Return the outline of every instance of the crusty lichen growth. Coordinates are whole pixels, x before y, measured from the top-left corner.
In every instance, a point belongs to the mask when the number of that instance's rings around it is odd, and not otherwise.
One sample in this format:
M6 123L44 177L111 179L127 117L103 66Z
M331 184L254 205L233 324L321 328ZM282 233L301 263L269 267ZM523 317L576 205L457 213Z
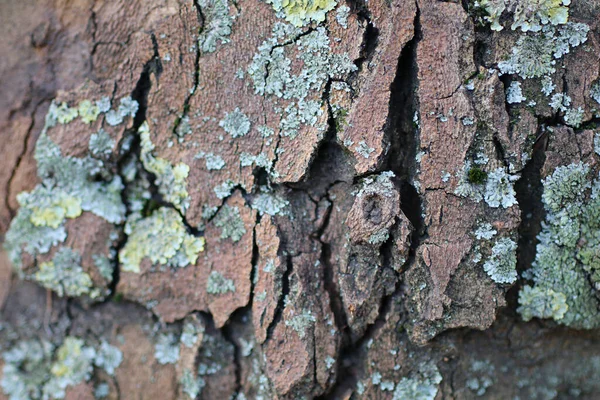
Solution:
M221 228L221 233L220 238L223 239L231 238L234 243L240 240L246 232L245 226L240 214L239 208L234 206L224 205L219 211L214 220L215 226Z
M466 197L478 202L484 200L490 207L497 208L501 207L508 208L517 204L516 193L514 189L514 183L519 176L507 174L505 167L499 167L488 172L484 171L480 166L472 166L471 161L467 161L462 170L457 174L459 181L454 193L459 196ZM478 171L475 173L471 171Z
M118 224L124 221L126 210L121 198L121 193L124 187L120 177L112 173L103 161L89 156L81 158L63 156L59 146L50 139L47 132L59 123L65 124L74 120L78 115L83 119L91 121L107 109L102 101L93 103L83 101L77 109L71 109L64 103L59 106L52 105L46 117L46 123L36 145L35 156L38 168L37 172L41 182L32 191L20 193L17 197L20 207L6 235L5 247L13 264L19 268L22 264L23 251L34 257L49 252L52 247L64 242L67 236L65 221L79 217L85 211L91 212L113 224ZM96 298L99 293L91 287L91 282L87 274L67 270L63 265L72 265L63 258L66 253L59 250L53 261L41 264L36 279L61 294L72 295L87 294ZM107 155L107 144L112 140L101 131L91 136L89 144L90 153L97 155ZM78 281L82 286L78 288L69 286Z
M87 295L91 298L97 298L100 294L99 288L93 288L93 282L89 274L84 271L81 266L81 257L79 253L67 247L61 247L55 254L52 261L42 263L37 272L33 275L33 279L43 286L56 292L60 297L65 296L75 297L83 295Z
M199 393L205 385L205 381L200 377L195 377L192 370L185 368L183 372L179 382L181 385L183 392L192 400L197 398Z
M347 54L336 54L331 52L330 40L324 27L319 27L303 36L301 30L287 24L277 23L273 26L272 35L259 46L247 71L253 82L256 95L273 96L273 101L280 99L289 100L288 105L283 107L279 128L281 135L293 138L297 136L302 126L313 126L325 131L326 125L318 123L326 108L322 101L314 101L315 95L320 94L331 79L344 79L347 74L358 69ZM293 75L292 66L297 63L303 67ZM289 56L289 52L297 51L295 59Z
M313 21L318 22L324 22L327 12L335 8L337 4L337 0L267 0L267 3L271 4L280 17L282 17L295 26L300 27L308 24Z
M189 206L189 197L186 180L190 169L188 165L182 162L172 165L168 160L158 157L154 157L152 153L155 148L154 144L150 141L150 134L148 125L145 121L139 129L141 144L141 153L140 157L145 169L155 175L155 183L158 187L159 192L165 201L173 205L184 214Z
M268 215L272 216L279 215L286 215L287 211L286 210L289 205L289 201L288 201L276 193L265 191L259 194L253 198L251 205L253 209L257 210L260 215Z
M180 350L178 340L174 334L160 334L155 345L155 357L157 361L161 364L175 364L179 358L180 354Z
M251 126L251 122L247 116L238 108L235 108L232 112L226 113L223 119L219 122L219 126L221 127L229 134L234 138L245 136L250 130Z
M290 318L285 320L285 326L292 328L293 330L297 332L298 336L302 339L306 336L308 329L314 325L316 321L315 317L310 310L303 310L301 314L295 315Z
M519 295L520 306L518 310L525 319L550 317L560 323L577 328L595 328L600 326L600 315L598 311L597 292L600 287L600 238L597 234L600 230L600 179L590 180L590 167L580 162L556 168L554 172L543 181L544 191L542 199L546 210L546 218L538 238L536 258L530 270L526 272L525 277L533 280L534 286L524 286Z
M586 42L588 33L590 29L588 25L581 23L568 23L558 28L548 27L539 32L523 35L518 39L508 59L498 63L498 67L503 74L517 74L523 78L535 78L544 76L555 72L556 61L568 53L574 48Z
M233 23L233 19L230 13L229 0L199 0L198 4L202 10L203 26L198 38L198 46L203 53L208 53L216 51L218 43L225 44L230 42L229 37Z
M197 237L188 233L181 216L177 211L171 208L161 207L153 212L150 216L143 218L138 214L134 214L129 218L125 227L125 232L128 236L128 240L119 253L119 259L123 271L139 273L142 260L147 257L153 264L167 265L174 267L184 267L191 264L195 264L199 253L203 251L205 242L203 237Z
M412 400L434 400L438 392L438 387L442 380L442 377L436 365L432 362L427 362L422 364L417 372L411 377L403 377L398 383L394 391L392 399L397 400L411 399Z
M236 288L235 287L234 281L223 276L220 272L212 270L208 278L206 287L207 293L217 295L224 294L228 292L235 292Z
M539 31L544 26L549 24L554 25L558 25L566 23L568 18L568 10L571 0L480 0L479 5L484 8L488 15L483 18L491 23L491 29L498 31L504 29L500 23L503 12L509 12L513 14L513 21L511 25L511 30L520 29L525 32L528 31Z
M90 380L95 365L112 375L123 359L120 350L103 341L97 350L79 338L67 336L60 347L56 349L54 345L46 341L26 340L18 342L8 351L2 354L4 362L3 375L0 385L4 393L12 400L30 399L34 400L51 399L61 399L65 397L67 388Z
M507 284L514 283L517 278L516 266L517 262L516 254L517 246L516 242L509 238L501 238L496 242L492 248L492 254L484 264L483 267L486 273L497 283Z

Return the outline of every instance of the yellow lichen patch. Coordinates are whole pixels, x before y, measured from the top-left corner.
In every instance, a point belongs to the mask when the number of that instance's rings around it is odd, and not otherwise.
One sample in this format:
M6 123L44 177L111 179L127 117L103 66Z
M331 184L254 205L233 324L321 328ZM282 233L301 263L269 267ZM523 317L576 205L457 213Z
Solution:
M272 4L276 12L280 12L284 14L286 20L295 26L300 27L309 23L312 21L319 22L323 22L328 11L332 10L336 6L337 2L336 0L268 0L268 3Z
M75 218L82 214L81 200L75 197L62 193L51 199L51 203L41 207L33 207L30 219L31 223L36 226L47 226L53 228L58 228L65 218Z
M184 214L189 204L189 195L187 191L186 182L190 169L188 165L182 162L173 166L168 160L153 156L152 153L154 146L150 139L149 129L147 123L144 123L139 130L141 141L141 159L145 169L156 176L155 182L164 200L172 204Z
M204 250L204 238L199 238L187 233L181 215L174 209L164 207L156 210L150 217L133 219L127 222L126 232L129 236L126 244L119 254L119 260L124 271L135 272L140 272L140 264L144 258L149 258L152 263L179 267L183 267L196 262L198 254Z
M100 110L98 106L94 104L89 100L84 100L79 103L78 110L79 115L84 123L88 124L95 121L100 113Z

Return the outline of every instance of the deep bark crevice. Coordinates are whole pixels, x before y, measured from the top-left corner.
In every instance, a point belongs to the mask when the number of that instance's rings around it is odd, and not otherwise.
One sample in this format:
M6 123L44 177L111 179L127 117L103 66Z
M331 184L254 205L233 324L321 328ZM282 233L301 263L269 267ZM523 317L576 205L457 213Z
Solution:
M139 129L145 121L148 104L148 97L152 85L151 76L153 74L158 78L162 71L162 67L159 56L157 43L154 34L151 35L154 53L152 58L146 62L143 68L135 87L131 93L131 98L137 102L139 107L133 120L133 126L127 130L118 146L120 153L117 163L117 170L123 181L126 182L123 171L130 157L134 156L139 164L139 159L141 150L140 145ZM118 259L118 255L120 251L125 245L127 241L127 236L124 232L124 225L121 225L121 235L115 247L117 256L114 262L114 266L112 280L108 287L109 291L106 301L110 301L116 294L116 290L120 277L120 271ZM121 192L122 201L126 208L126 219L131 213L126 196L127 188L124 188ZM145 171L140 171L137 173L148 173Z

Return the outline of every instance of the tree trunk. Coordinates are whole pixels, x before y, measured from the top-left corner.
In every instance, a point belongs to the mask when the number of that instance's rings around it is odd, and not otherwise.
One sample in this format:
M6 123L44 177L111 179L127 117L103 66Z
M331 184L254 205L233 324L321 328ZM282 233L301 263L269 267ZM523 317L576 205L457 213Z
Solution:
M2 132L0 190L4 204L0 209L1 399L471 399L597 399L600 395L600 128L600 1L500 0L445 2L434 0L309 1L146 0L6 0L1 2L0 124Z

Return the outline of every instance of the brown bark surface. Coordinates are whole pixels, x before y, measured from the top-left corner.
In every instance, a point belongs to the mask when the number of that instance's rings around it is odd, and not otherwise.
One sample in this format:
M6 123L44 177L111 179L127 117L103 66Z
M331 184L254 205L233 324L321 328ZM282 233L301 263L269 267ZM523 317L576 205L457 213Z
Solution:
M23 254L20 266L11 265L5 250L0 250L0 366L6 365L5 354L25 340L47 341L58 349L68 336L81 338L88 344L110 343L123 354L113 375L97 367L82 383L66 386L64 399L98 399L98 385L107 384L107 399L528 399L596 399L600 397L600 330L576 330L542 318L525 322L517 311L519 292L536 255L536 238L543 226L542 183L558 167L582 161L597 171L599 114L589 94L600 75L600 2L592 0L573 1L569 19L590 26L587 41L557 61L552 80L570 99L569 108L582 107L582 124L573 126L542 97L533 105L507 103L506 92L516 76L502 75L497 64L507 59L521 32L516 30L491 31L471 1L381 0L339 2L326 18L277 37L283 18L262 0L223 1L163 0L3 0L0 5L0 198L0 237L3 241L20 208L17 196L41 183L34 153L41 131L60 148L63 157L88 158L90 137L103 129L113 141L94 180L122 177L124 202L135 183L126 181L126 165L131 159L148 186L142 216L167 208L180 217L188 235L205 240L204 249L191 264L178 268L143 257L138 272L124 269L117 256L132 237L125 220L113 223L89 211L65 221L66 239L43 254ZM81 267L102 294L97 298L61 296L35 283L34 274L65 246L81 253ZM52 102L76 107L82 100L108 97L115 108L126 95L139 103L138 112L114 126L106 113L89 123L80 120L45 128L45 117ZM264 82L278 74L277 54L289 62L285 90L305 84L309 39L329 41L312 55L325 65L301 98L259 91L249 69L267 44ZM465 167L485 158L487 171L503 170L514 184L515 201L503 207L456 193L464 182ZM475 236L481 225L516 243L517 278L511 283L497 282L484 270L482 258L492 255L492 245ZM185 206L170 200L161 187L160 176L142 165L144 144L139 132L147 126L155 157L172 167L187 164ZM232 29L209 49L202 41L222 27L214 12L223 3ZM222 121L239 110L250 124L240 135L225 130ZM162 361L157 348L170 337L179 357L171 363ZM95 255L113 260L112 278L102 274ZM522 86L528 102L540 92L529 80ZM199 388L194 398L183 384L189 373ZM193 325L193 345L178 339ZM347 21L337 17L348 6ZM127 204L126 219L136 212ZM0 400L10 396L1 386ZM213 287L216 275L224 286ZM341 67L345 56L352 67Z

